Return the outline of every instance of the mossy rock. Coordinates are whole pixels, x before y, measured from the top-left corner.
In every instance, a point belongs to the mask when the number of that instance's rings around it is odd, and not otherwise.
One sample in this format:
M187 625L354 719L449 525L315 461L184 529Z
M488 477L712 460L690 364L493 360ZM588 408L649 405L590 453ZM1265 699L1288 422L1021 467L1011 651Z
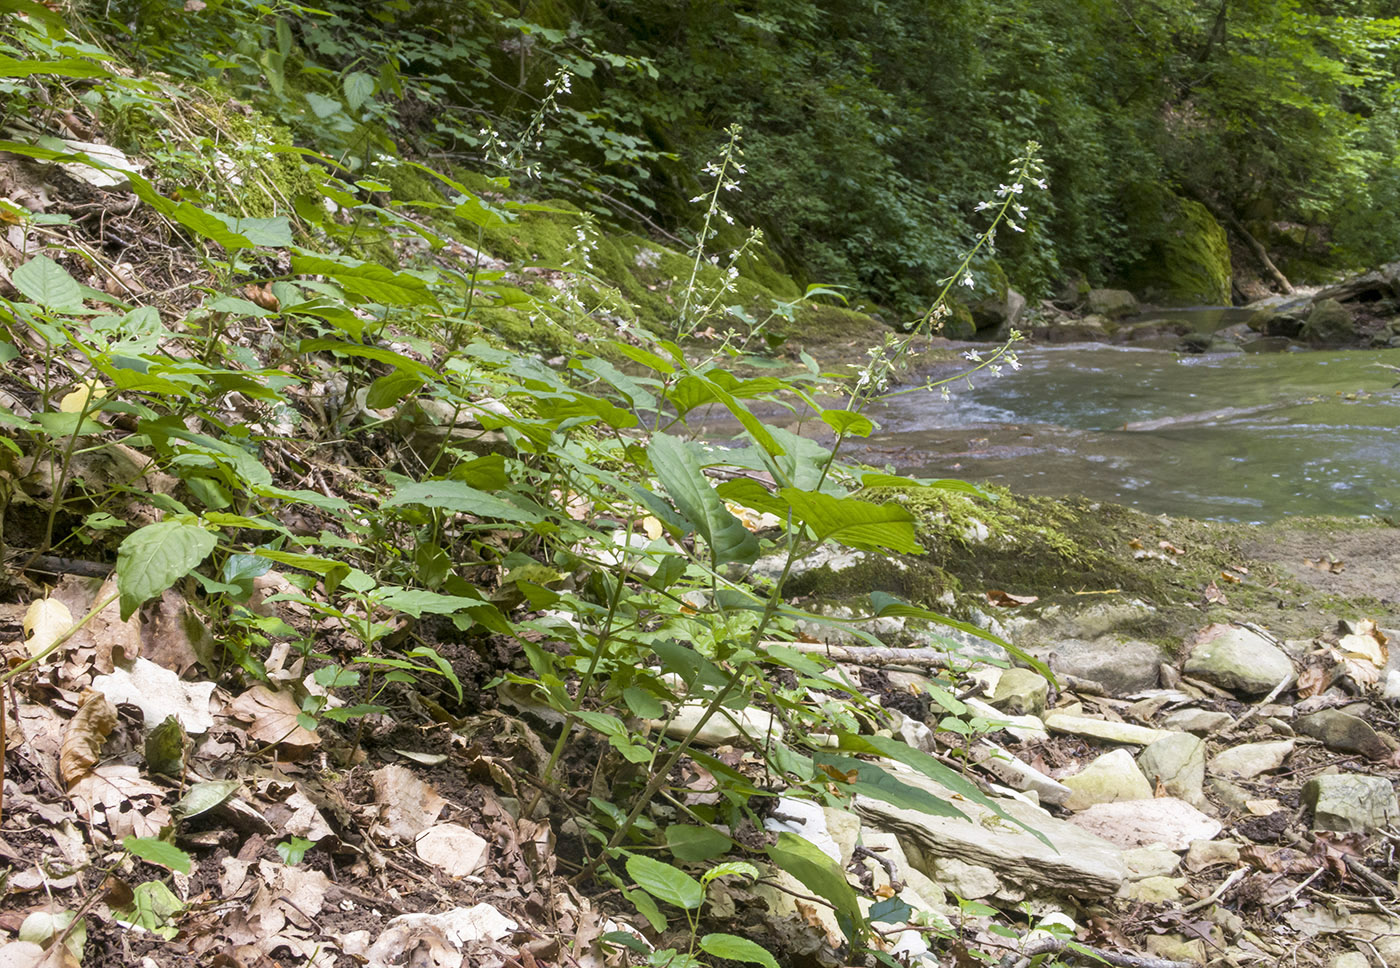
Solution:
M1230 305L1232 270L1226 233L1206 208L1197 202L1181 198L1155 185L1142 185L1126 199L1126 220L1132 234L1147 241L1142 257L1121 272L1124 283L1150 301L1171 305Z

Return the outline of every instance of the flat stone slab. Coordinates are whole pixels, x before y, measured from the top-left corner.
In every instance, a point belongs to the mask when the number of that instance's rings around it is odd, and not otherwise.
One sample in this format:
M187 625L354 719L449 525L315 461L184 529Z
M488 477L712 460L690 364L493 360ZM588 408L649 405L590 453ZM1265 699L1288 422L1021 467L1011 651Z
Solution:
M1051 713L1044 718L1045 726L1051 731L1087 737L1125 744L1145 746L1177 734L1170 731L1061 713Z
M1221 752L1211 759L1210 766L1213 772L1226 776L1234 776L1240 778L1251 778L1280 768L1296 746L1294 739L1244 744Z
M1383 777L1354 774L1334 774L1314 777L1303 786L1303 802L1313 813L1313 828L1321 830L1368 833L1372 830L1400 822L1400 808L1391 782Z
M1072 817L1070 823L1122 848L1129 849L1159 843L1174 851L1187 850L1193 841L1214 839L1223 829L1221 824L1184 801L1169 796L1154 799L1125 801L1096 804Z
M1108 897L1116 893L1129 874L1119 849L1094 834L1053 817L1041 809L1012 800L996 801L1006 813L1043 834L1054 847L1046 844L1020 826L998 817L992 810L965 799L955 799L947 789L912 770L886 765L901 781L953 802L969 819L929 815L920 811L898 807L863 795L855 797L854 808L870 825L896 834L903 843L929 858L950 858L992 870L1003 880L1090 897Z

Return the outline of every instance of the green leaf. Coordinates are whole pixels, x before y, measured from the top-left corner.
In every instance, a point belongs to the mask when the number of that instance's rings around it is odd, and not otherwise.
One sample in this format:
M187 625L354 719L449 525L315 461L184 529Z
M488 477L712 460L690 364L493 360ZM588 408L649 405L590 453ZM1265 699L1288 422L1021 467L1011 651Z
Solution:
M600 936L599 940L605 943L620 945L644 957L650 954L652 948L640 937L631 931L609 931Z
M875 472L862 474L860 478L863 488L925 488L935 490L944 490L967 494L990 500L996 500L994 496L971 484L957 479L923 480Z
M299 253L292 256L291 267L294 273L309 275L326 275L346 290L367 300L388 305L419 306L438 306L438 302L424 280L406 273L395 273L379 264L337 261L323 256Z
M313 555L257 547L253 552L255 556L288 566L311 572L320 576L324 579L328 592L333 592L349 574L351 570L350 566L339 560Z
M1045 835L1005 812L996 802L982 793L979 788L957 771L947 766L934 757L893 738L874 735L863 735L837 730L841 749L862 753L880 755L904 764L931 778L953 793L993 811L1001 818L1018 825L1053 849L1053 845Z
M680 860L690 862L702 861L721 856L733 848L733 841L723 833L710 827L676 824L666 828L665 835L668 847L673 855Z
M387 508L413 504L459 512L465 512L482 517L522 523L540 522L541 515L517 506L459 481L437 480L406 484L397 488L393 496L380 505Z
M425 381L419 374L398 370L377 378L370 386L366 394L365 405L370 409L377 410L395 406L406 397L416 391L424 385Z
M237 780L220 780L194 783L171 809L172 815L179 819L188 819L213 809L228 801L241 788L241 782Z
M318 118L323 120L343 111L343 106L339 100L329 98L315 92L305 92L305 97L313 112Z
M35 415L35 419L50 438L63 438L102 433L108 429L88 416L80 421L80 413L44 412Z
M718 958L762 965L766 968L779 968L778 963L768 951L756 943L734 935L725 933L710 933L702 937L699 942L701 949L707 953Z
M228 219L191 203L182 201L175 205L170 214L175 220L195 234L218 244L230 253L253 247L253 242L245 236L229 228Z
M139 838L132 836L126 836L122 843L124 850L141 859L182 874L189 874L191 870L191 858L187 853L167 841L154 838Z
M166 520L146 526L130 534L119 547L116 568L117 583L120 594L120 616L124 622L145 602L165 591L177 580L186 575L204 560L217 544L216 536L193 522L178 520Z
M660 900L688 910L698 909L704 901L704 889L695 878L673 866L643 855L632 855L627 858L626 865L627 872L640 888Z
M870 550L890 550L903 553L921 553L924 549L917 543L914 515L906 508L897 504L879 504L792 488L783 488L778 492L780 497L788 501L797 517L811 528L819 540L834 539L848 546Z
M62 267L52 260L42 255L35 257L13 271L11 280L15 288L27 298L46 309L65 310L80 309L83 303L82 288Z
M664 930L667 926L667 920L652 897L645 892L640 890L622 888L622 893L647 920L653 930L659 932Z
M826 409L821 412L820 419L839 435L850 436L868 437L874 430L874 424L870 419L861 414L849 410L839 409Z
M716 564L735 562L752 563L757 557L759 549L758 541L728 509L704 476L701 465L688 445L680 439L664 434L655 434L647 450L648 455L664 489L682 515L686 517L709 546Z
M637 716L648 719L660 719L666 713L660 701L648 691L638 686L631 686L623 690L623 698L629 709Z
M347 74L342 81L342 89L345 95L348 106L351 111L356 111L374 94L375 86L375 81L372 76L363 72L358 71Z
M6 56L0 56L0 77L26 77L38 74L75 78L110 77L110 72L100 66L89 61L73 58L67 58L59 60L20 60Z
M651 648L661 661L663 670L679 674L684 682L693 690L702 686L721 688L728 682L728 676L716 665L691 647L675 640L658 640L651 643Z
M850 784L852 793L866 795L900 808L917 810L933 816L943 816L967 819L965 815L949 802L926 791L902 782L875 764L849 757L817 752L813 759L820 765L830 765L845 774L856 773L856 780Z
M286 248L292 244L292 235L290 221L286 216L279 216L262 218L244 217L233 217L217 212L207 213L224 222L230 231L243 237L256 246L275 248Z
M843 931L852 940L862 919L856 895L839 866L828 856L807 840L789 832L781 832L776 844L768 848L767 853L777 866L794 877L814 893L831 903L840 917Z
M382 593L378 595L379 602L386 607L420 618L424 614L449 615L462 613L485 604L481 599L443 594L420 589L413 589L390 586L385 586Z

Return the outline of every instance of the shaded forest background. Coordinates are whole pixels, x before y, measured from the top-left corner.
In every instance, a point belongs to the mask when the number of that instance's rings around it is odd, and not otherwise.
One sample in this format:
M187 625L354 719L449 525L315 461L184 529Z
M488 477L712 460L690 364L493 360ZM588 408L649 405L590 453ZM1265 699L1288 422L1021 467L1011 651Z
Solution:
M1218 3L1124 0L759 0L692 3L626 0L275 5L233 0L173 4L118 0L87 14L131 41L131 55L259 102L319 149L337 143L352 167L391 147L480 170L505 165L542 182L541 194L568 199L615 222L683 236L694 228L698 172L723 143L725 125L743 125L748 171L730 210L765 231L770 254L801 281L844 286L899 312L918 311L977 230L976 206L1028 139L1041 141L1053 190L1050 205L1024 234L1002 233L998 261L1016 289L1044 297L1074 278L1152 288L1151 268L1183 199L1203 205L1225 226L1238 252L1265 250L1295 283L1387 260L1400 250L1400 103L1397 81L1400 4L1378 0L1222 0ZM365 110L347 114L332 104L353 76ZM550 93L548 83L567 70L570 90ZM992 289L1005 278L995 271L979 276Z

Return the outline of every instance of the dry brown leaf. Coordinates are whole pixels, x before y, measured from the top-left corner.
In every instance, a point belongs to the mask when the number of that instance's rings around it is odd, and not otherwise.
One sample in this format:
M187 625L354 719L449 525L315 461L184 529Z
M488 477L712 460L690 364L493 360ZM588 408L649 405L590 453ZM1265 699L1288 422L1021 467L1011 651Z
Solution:
M272 312L280 311L280 302L268 286L249 285L244 288L244 293L246 297L260 307Z
M25 613L22 625L24 633L28 636L26 646L31 656L36 656L44 652L65 632L73 625L72 614L63 602L53 598L44 598L32 602Z
M1146 547L1140 539L1131 539L1128 543L1129 547L1134 550L1142 550Z
M419 778L409 769L396 765L388 765L371 775L376 798L380 806L381 828L391 838L391 842L408 842L433 825L447 804L430 785Z
M71 655L85 649L92 650L92 668L101 673L113 672L113 655L120 659L130 659L142 654L141 625L138 615L133 615L125 622L121 621L119 602L115 599L69 639L66 654ZM74 616L84 615L96 602L103 600L117 591L115 579L111 578L101 582L66 575L50 596L64 601Z
M1306 558L1305 562L1308 566L1320 571L1328 573L1341 573L1345 568L1344 562L1329 555L1328 557L1310 558Z
M1233 584L1238 584L1243 580L1238 576L1222 570L1219 574L1220 579Z
M141 628L142 656L182 677L199 662L199 653L213 655L212 637L198 614L188 603L185 598L173 589L168 589L162 595L157 612Z
M1320 694L1330 687L1333 677L1330 671L1320 666L1312 665L1304 669L1299 675L1297 682L1296 689L1301 700Z
M1213 580L1204 589L1204 597L1206 602L1212 604L1219 604L1223 605L1228 604L1228 600Z
M228 706L227 713L237 719L249 723L248 732L252 739L260 743L280 746L289 754L305 752L319 744L320 740L316 733L306 729L297 722L300 710L295 700L289 692L276 692L263 685L257 685L238 697Z
M139 768L118 763L107 763L96 767L77 781L70 790L70 796L84 817L91 823L99 821L99 812L104 815L109 829L115 838L120 839L128 834L140 837L156 836L170 821L169 810L157 803L140 804L146 809L138 809L138 801L162 798L166 791L141 777Z
M101 692L87 691L82 703L64 731L59 760L60 776L69 788L92 770L100 760L101 749L117 722L117 712L115 707Z
M1185 553L1184 549L1177 546L1166 540L1162 540L1158 542L1158 547L1174 555L1181 555Z
M1030 595L1017 595L998 589L990 589L985 594L987 601L992 605L1000 607L1015 607L1030 604L1038 601L1038 596Z

